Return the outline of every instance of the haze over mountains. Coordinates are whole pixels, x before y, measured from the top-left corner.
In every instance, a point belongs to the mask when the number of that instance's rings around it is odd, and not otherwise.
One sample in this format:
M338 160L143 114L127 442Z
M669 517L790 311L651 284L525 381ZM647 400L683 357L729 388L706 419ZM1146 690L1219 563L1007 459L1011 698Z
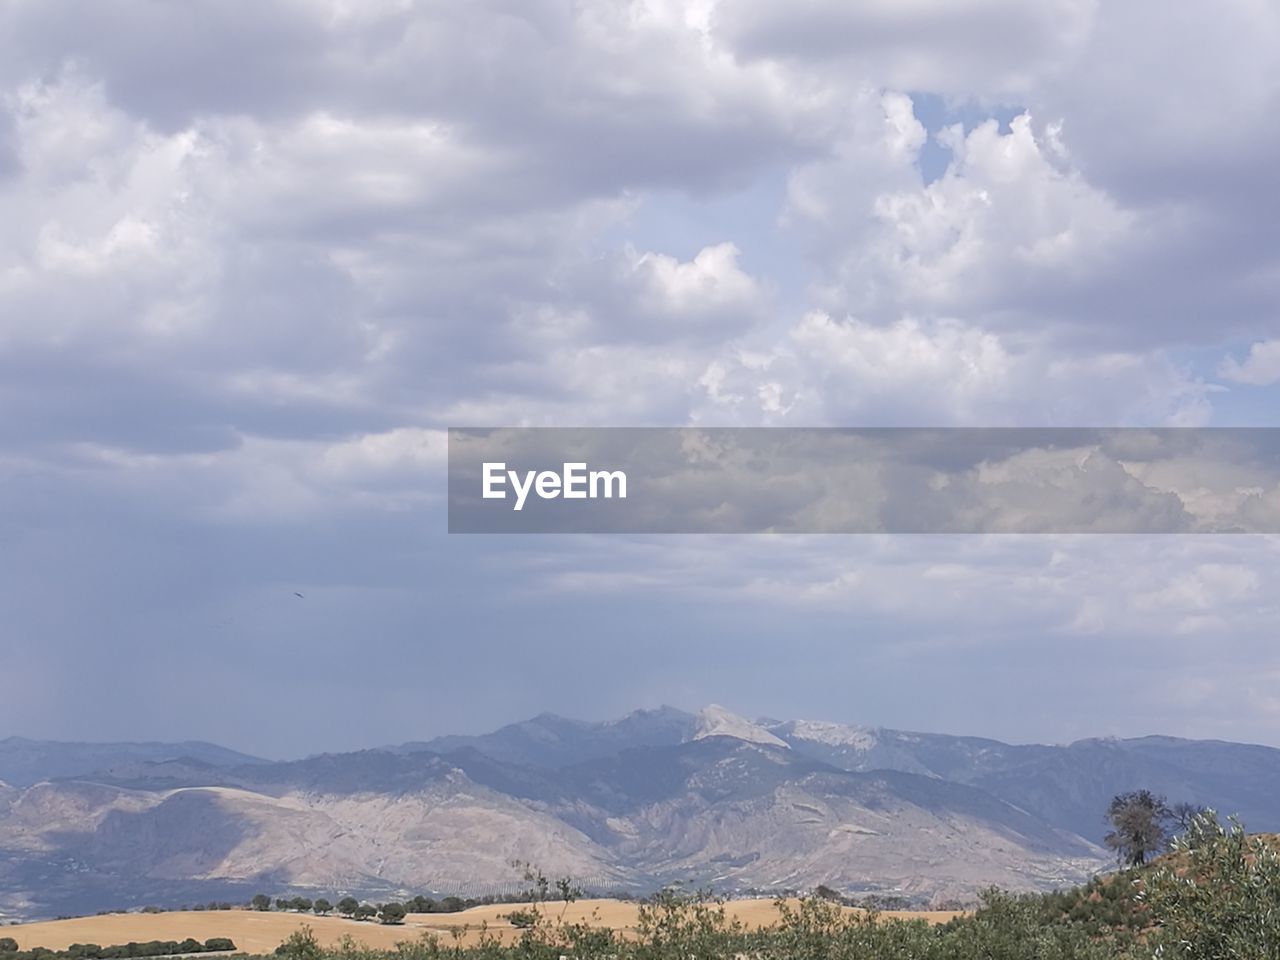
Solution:
M1252 830L1280 830L1280 749L1160 737L1082 740L1067 746L1013 745L986 739L887 730L804 720L752 722L718 706L693 714L665 707L597 724L546 714L481 736L454 736L357 752L273 763L208 744L60 744L8 739L0 747L0 915L51 915L134 905L245 898L253 892L320 891L386 897L403 892L480 894L517 888L514 860L534 862L549 874L569 874L598 889L644 891L675 880L730 891L808 889L822 883L850 892L894 892L929 899L970 897L980 887L1044 888L1076 881L1105 866L1103 810L1114 793L1142 787L1241 816Z

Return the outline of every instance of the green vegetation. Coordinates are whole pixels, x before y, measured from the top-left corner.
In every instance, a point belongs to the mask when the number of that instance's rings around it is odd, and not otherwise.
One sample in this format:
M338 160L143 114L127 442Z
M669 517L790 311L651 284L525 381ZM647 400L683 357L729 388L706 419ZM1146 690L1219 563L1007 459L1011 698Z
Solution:
M17 945L9 938L5 938L15 949L5 949L5 942L0 940L0 951L4 952L6 960L123 960L177 955L232 951L236 949L233 941L227 938L212 938L203 942L197 940L132 942L126 944L102 947L96 944L74 944L65 950L55 951L39 947L24 951L16 950Z
M704 894L684 895L668 890L641 902L635 936L624 936L595 923L566 923L554 904L574 900L575 889L542 882L536 886L534 903L507 915L518 933L508 942L482 925L468 936L459 929L448 942L430 935L400 944L394 951L370 951L348 938L332 949L322 948L308 930L297 932L276 951L285 960L604 960L975 960L1148 960L1155 957L1200 960L1278 960L1280 956L1280 855L1271 841L1247 835L1237 822L1223 827L1212 812L1194 815L1169 854L1143 867L1129 868L1074 889L1042 895L1012 895L991 889L974 912L935 927L922 919L887 918L873 910L857 913L842 909L839 894L828 888L795 904L779 900L780 922L763 930L749 930L729 916L723 902Z
M1161 924L1160 937L1165 956L1193 958L1280 958L1280 854L1273 843L1261 837L1249 837L1237 820L1225 828L1210 811L1195 818L1186 832L1174 842L1172 857L1146 878L1138 899Z

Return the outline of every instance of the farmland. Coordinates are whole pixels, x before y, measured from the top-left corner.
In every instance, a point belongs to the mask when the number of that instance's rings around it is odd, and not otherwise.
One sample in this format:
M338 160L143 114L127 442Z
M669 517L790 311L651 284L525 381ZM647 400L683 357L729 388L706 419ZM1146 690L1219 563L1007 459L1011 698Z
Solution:
M40 947L61 951L74 943L118 944L132 941L231 938L241 952L269 953L303 925L309 926L322 946L332 946L348 935L372 948L390 949L397 943L432 933L452 942L454 928L467 928L462 943L474 942L482 925L505 939L514 935L514 928L503 917L522 908L518 903L478 907L452 914L411 914L403 924L384 925L332 916L321 917L287 912L262 912L247 910L116 914L30 923L4 928L4 934L14 938L23 950ZM639 906L630 902L600 899L577 901L565 908L563 919L567 922L587 922L625 934L635 929ZM774 923L780 918L773 901L762 899L733 900L726 904L727 914L754 929ZM943 922L957 915L951 911L887 913L883 915ZM560 905L546 908L551 917L560 917Z

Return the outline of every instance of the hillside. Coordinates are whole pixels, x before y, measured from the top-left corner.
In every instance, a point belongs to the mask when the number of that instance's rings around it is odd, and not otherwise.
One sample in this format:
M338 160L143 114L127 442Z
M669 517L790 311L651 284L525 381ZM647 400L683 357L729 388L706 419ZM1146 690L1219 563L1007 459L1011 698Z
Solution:
M846 892L906 895L924 902L969 897L987 885L1041 891L1082 881L1109 862L1100 846L1103 808L1111 795L1140 785L1256 818L1263 829L1275 815L1266 792L1280 786L1280 751L1254 746L1157 738L1082 741L1065 747L1008 745L995 741L801 721L749 721L716 707L696 716L665 707L601 724L543 716L487 734L282 762L210 762L151 744L152 760L131 751L50 751L59 763L110 755L121 762L32 784L0 787L0 914L45 916L159 902L243 901L258 890L364 894L383 899L409 894L512 892L518 878L511 861L534 862L550 875L571 875L596 890L643 891L676 881L728 891L810 889L821 883Z
M182 759L199 764L213 766L230 766L265 762L258 758L213 744L197 741L170 743L153 742L75 743L33 740L16 737L0 740L0 781L16 787L29 786L42 780L75 776L108 769L130 763L159 762Z

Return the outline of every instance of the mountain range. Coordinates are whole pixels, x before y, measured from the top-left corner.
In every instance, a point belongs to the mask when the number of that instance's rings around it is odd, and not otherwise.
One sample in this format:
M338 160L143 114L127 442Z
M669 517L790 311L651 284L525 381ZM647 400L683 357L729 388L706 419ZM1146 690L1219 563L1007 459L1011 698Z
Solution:
M1280 750L1262 746L1160 737L1082 740L1065 746L1013 745L990 739L919 733L805 720L749 720L714 705L694 714L668 707L637 711L612 722L585 722L547 714L479 736L456 736L282 762L268 761L206 743L76 744L7 739L0 748L0 917L57 915L158 903L245 899L254 892L347 894L384 898L410 893L476 895L513 892L521 886L514 862L531 862L550 875L569 875L595 890L643 892L674 881L728 892L804 890L823 884L851 893L890 893L927 901L970 898L985 885L1038 890L1073 883L1107 866L1104 811L1112 795L1138 787L1240 816L1252 830L1280 831Z

